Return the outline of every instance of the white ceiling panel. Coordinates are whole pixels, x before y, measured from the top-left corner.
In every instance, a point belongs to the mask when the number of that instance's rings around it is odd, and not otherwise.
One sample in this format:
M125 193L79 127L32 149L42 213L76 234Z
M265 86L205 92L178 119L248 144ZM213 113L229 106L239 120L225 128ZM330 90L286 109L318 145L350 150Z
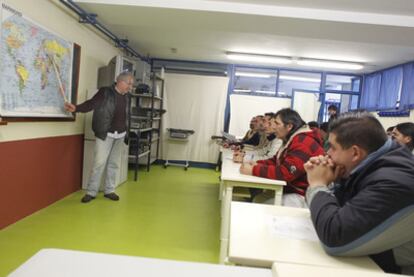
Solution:
M245 1L241 0L213 1L135 1L131 0L107 1L76 1L76 3L88 12L98 14L98 20L119 37L128 39L130 46L142 54L165 59L179 59L231 63L224 54L228 51L232 51L285 56L363 62L366 66L362 72L371 72L401 63L414 60L414 27L405 27L414 25L414 1L379 1L373 0L367 1L291 0L287 1L277 0ZM292 16L274 16L264 10L271 8L286 8L288 4L296 9L290 11ZM328 11L331 19L336 13L341 20L317 19L318 12L313 15L305 14L315 9ZM364 12L367 18L362 17L353 21L348 18L343 22L344 16L349 14L351 18L356 17ZM245 9L248 4L257 12L250 13ZM368 24L363 22L379 22L376 24ZM175 54L170 48L178 49ZM263 8L263 14L259 14L260 8ZM292 66L292 68L304 68L297 66Z

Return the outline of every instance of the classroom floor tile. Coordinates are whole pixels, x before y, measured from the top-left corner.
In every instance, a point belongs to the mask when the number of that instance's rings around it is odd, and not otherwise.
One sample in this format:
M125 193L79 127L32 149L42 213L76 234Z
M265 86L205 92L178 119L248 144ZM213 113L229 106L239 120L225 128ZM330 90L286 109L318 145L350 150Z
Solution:
M220 205L218 198L218 173L210 169L191 168L187 171L177 167L170 167L165 169L161 166L152 166L150 172L140 170L138 182L133 182L133 172L129 171L129 181L117 188L116 192L121 197L120 201L112 201L106 198L100 193L95 200L85 204L80 202L84 192L80 190L0 231L0 276L4 276L13 270L42 248L60 248L128 255L214 263L218 263L219 247Z

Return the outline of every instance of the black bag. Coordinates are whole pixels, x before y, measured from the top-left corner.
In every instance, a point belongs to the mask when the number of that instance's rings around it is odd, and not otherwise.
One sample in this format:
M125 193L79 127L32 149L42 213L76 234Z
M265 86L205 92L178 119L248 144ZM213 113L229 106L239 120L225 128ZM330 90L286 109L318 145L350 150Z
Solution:
M135 93L140 94L145 94L150 93L150 89L149 85L141 83L142 84L138 84L137 89L136 87Z

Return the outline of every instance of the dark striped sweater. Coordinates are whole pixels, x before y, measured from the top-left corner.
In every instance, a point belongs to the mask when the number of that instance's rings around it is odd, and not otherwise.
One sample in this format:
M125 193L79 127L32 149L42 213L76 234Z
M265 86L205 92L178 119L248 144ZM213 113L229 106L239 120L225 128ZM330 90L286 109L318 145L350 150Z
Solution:
M253 168L253 175L256 176L272 179L283 180L287 182L287 185L284 189L284 193L297 193L301 195L305 195L308 184L306 173L304 169L304 165L312 156L324 155L324 151L322 141L318 132L305 127L300 128L278 152L273 158L265 160L259 160Z

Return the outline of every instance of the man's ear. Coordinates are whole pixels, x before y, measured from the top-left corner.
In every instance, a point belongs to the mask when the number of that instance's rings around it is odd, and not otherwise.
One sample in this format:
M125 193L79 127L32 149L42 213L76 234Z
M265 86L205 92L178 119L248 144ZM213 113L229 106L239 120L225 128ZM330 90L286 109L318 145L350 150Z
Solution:
M354 162L358 162L358 163L364 159L367 155L367 151L359 146L357 145L353 145L351 146L352 156L352 161Z
M403 139L405 144L409 144L412 140L410 136L404 136L404 138Z
M293 128L293 124L291 123L287 123L289 124L286 124L287 129L288 127L289 133Z

